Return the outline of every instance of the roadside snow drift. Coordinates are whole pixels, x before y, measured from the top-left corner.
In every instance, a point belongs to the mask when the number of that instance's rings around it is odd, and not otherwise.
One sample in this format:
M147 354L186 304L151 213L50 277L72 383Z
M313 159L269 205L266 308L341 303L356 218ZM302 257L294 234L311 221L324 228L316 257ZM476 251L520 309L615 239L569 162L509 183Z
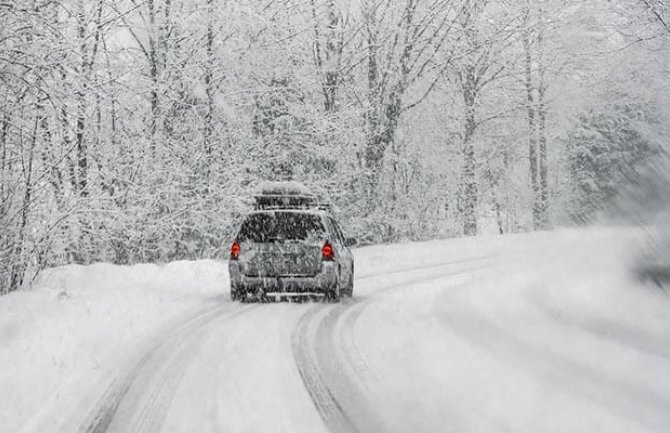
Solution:
M196 262L176 262L161 266L152 265L120 266L101 264L86 266L74 265L45 270L32 288L0 297L0 395L4 396L0 411L0 431L6 433L28 430L35 424L35 431L47 431L39 428L43 414L52 422L52 416L64 421L87 400L94 398L88 391L112 380L132 357L133 351L149 343L161 327L191 311L197 311L207 304L221 302L227 286L227 269L224 263L209 260Z

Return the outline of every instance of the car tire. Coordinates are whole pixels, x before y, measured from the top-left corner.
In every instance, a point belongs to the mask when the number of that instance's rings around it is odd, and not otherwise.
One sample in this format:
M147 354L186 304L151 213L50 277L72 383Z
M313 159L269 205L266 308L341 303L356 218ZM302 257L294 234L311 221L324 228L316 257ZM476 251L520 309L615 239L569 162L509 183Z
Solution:
M242 300L241 291L236 287L231 287L230 296L232 302L240 301Z
M326 301L332 303L336 303L340 302L341 296L340 287L335 287L337 288L332 289L327 293L326 297Z
M350 275L349 280L347 285L346 294L349 298L353 296L354 278L354 267L353 263L352 263Z
M334 303L338 303L340 301L342 293L342 286L340 278L338 278L338 280L335 286L327 291L326 294L326 302Z

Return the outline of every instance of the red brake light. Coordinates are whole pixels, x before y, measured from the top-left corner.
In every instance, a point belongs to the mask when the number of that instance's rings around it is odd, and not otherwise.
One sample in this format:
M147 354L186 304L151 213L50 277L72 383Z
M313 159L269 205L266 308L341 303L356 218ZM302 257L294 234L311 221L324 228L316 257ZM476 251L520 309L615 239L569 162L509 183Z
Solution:
M334 251L330 243L326 242L322 248L322 260L326 261L330 261L334 260Z
M240 246L238 242L234 242L231 247L230 254L230 260L237 260L239 256L240 250L241 250Z

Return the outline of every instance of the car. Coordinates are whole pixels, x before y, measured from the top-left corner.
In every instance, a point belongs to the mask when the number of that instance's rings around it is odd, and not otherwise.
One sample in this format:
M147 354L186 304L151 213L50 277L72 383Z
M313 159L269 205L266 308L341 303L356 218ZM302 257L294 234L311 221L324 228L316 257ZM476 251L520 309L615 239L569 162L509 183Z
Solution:
M332 213L329 205L303 185L295 182L274 182L263 185L259 194L255 196L255 207L244 219L230 248L229 267L231 299L241 301L290 300L295 299L316 298L334 302L353 295L354 261L350 248L356 244L356 239L346 238Z

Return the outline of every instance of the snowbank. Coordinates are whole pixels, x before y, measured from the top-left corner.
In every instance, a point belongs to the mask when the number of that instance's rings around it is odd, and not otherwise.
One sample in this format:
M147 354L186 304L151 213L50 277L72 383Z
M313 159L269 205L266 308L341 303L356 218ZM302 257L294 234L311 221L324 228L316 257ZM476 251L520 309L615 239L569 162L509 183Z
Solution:
M40 413L62 413L66 418L70 406L76 406L83 396L80 390L90 388L92 384L114 377L123 366L130 352L149 341L161 327L183 315L214 302L220 302L227 290L227 265L222 262L206 260L193 262L176 262L161 266L155 265L118 266L109 264L97 264L89 266L67 266L46 270L30 289L16 292L0 298L0 395L4 396L0 411L0 432L39 431Z

